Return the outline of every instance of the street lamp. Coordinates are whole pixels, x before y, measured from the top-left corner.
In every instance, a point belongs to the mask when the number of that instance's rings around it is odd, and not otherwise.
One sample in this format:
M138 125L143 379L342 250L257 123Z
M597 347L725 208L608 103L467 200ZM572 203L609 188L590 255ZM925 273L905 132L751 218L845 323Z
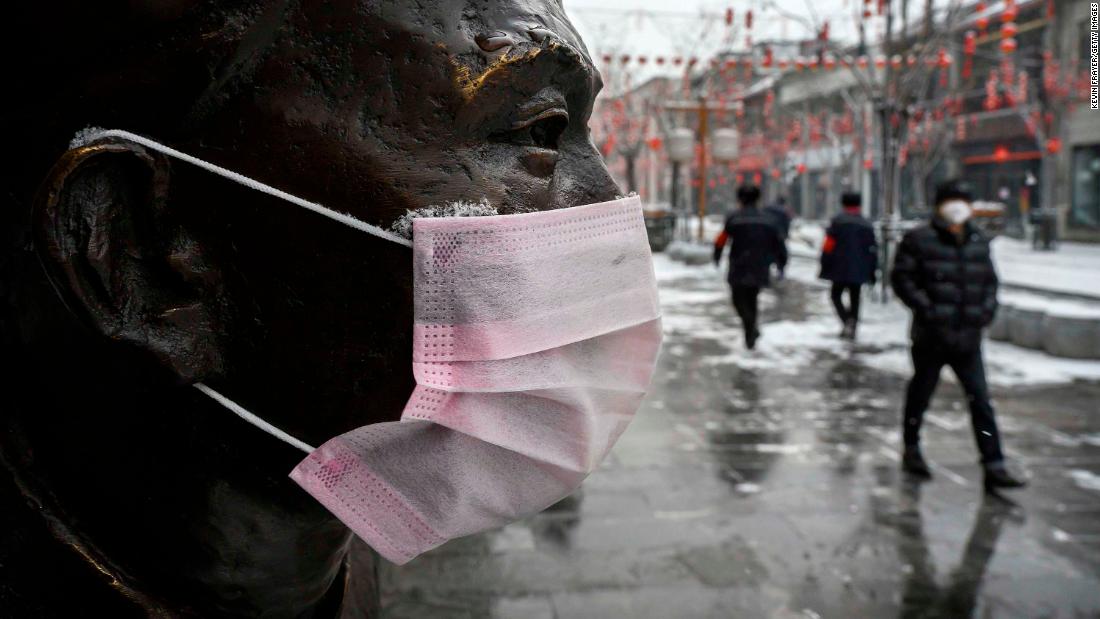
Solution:
M671 129L666 141L670 161L672 162L672 175L670 193L670 202L675 213L679 211L679 201L678 194L681 164L689 162L694 158L694 152L695 136L692 130L682 127Z
M736 160L739 154L739 135L737 131L731 128L719 128L713 132L711 149L712 155L715 160L723 163L727 163Z

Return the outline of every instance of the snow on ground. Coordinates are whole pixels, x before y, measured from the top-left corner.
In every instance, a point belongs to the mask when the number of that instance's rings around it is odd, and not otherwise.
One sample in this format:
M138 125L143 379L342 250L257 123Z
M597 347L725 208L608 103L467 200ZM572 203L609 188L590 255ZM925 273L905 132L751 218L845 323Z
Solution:
M998 237L993 242L994 256L1001 279L1006 283L1038 289L1064 293L1087 295L1100 299L1100 245L1062 242L1055 251L1035 251L1028 242L1006 237Z
M734 317L723 269L717 269L713 265L687 266L658 253L655 259L666 333L670 335L711 340L727 350L703 361L708 364L731 364L746 369L764 369L781 374L794 374L823 355L852 356L868 367L903 375L911 373L908 344L909 313L899 302L879 303L865 288L858 342L854 345L838 338L839 324L833 314L824 282L817 280L817 264L806 260L793 260L788 269L789 282L780 285L808 287L805 317L767 322L769 312L776 304L775 290L761 295L762 336L755 351L744 350L739 322ZM985 351L989 382L1004 386L1013 386L1069 382L1076 379L1100 380L1100 361L1062 359L1006 343L986 340ZM675 346L675 338L669 338L665 344ZM955 380L948 371L944 379Z

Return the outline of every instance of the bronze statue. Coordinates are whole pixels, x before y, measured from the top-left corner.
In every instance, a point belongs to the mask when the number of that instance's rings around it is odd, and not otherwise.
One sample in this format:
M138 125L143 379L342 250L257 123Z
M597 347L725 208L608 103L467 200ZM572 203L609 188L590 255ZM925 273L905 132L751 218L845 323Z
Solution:
M376 599L372 552L286 477L302 455L235 417L188 386L199 380L214 385L311 445L366 423L395 420L411 390L411 265L408 251L127 142L101 142L70 150L73 134L91 125L133 131L387 229L409 210L483 198L501 213L569 206L611 199L618 193L588 135L587 123L601 80L559 0L325 0L115 0L93 3L70 0L13 7L3 57L13 60L1 117L6 141L0 228L0 329L4 362L0 444L0 616L372 617Z

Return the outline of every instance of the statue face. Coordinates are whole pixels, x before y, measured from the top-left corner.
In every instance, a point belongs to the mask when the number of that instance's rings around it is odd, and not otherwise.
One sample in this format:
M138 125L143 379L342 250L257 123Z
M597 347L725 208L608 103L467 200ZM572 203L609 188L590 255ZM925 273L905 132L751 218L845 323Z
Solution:
M559 208L613 199L618 192L589 136L588 121L601 81L579 37L556 0L489 0L465 7L453 2L421 3L389 0L374 3L338 2L267 3L233 39L189 107L188 129L170 135L173 145L225 167L384 228L410 211L457 202L487 202L501 214ZM164 196L169 216L189 232L186 241L158 239L157 245L177 248L168 266L201 290L200 298L149 312L170 331L161 345L147 334L158 325L133 324L138 341L190 380L205 380L264 417L313 444L366 423L396 419L411 389L411 257L408 249L369 236L180 163L168 161ZM110 280L142 280L142 289L117 291L118 297L153 296L152 305L164 305L168 293L154 275ZM163 140L154 120L129 127L121 125ZM214 38L236 21L216 14Z

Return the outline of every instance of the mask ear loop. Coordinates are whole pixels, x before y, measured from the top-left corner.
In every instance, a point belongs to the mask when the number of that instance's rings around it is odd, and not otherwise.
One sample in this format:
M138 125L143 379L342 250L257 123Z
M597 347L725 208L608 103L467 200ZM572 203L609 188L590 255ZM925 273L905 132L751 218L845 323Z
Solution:
M192 386L236 414L244 420L274 437L308 454L315 450L312 446L290 435L260 418L201 382Z
M118 138L132 142L169 156L194 165L247 187L281 199L371 235L411 248L413 242L402 237L348 215L298 197L251 178L125 130L90 128L78 133L70 144L70 148L77 148L103 138ZM247 422L276 438L308 454L316 450L312 446L290 435L257 416L203 383L199 382L191 385Z
M330 209L322 205L308 201L251 178L125 130L91 128L79 132L70 144L70 148L76 148L104 138L117 138L130 141L166 155L194 165L247 187L281 199L366 233L411 248L413 244L410 240L341 212Z

